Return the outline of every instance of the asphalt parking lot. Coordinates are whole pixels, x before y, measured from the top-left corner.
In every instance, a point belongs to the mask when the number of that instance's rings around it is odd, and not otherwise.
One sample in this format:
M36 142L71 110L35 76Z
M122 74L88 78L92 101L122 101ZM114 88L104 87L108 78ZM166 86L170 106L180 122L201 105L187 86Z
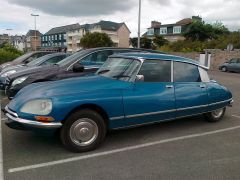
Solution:
M53 180L68 179L102 179L104 180L111 179L181 179L186 180L191 179L224 179L240 179L240 74L233 73L224 73L216 71L210 73L213 78L227 87L232 91L235 102L233 108L228 108L225 117L221 122L215 123L207 123L202 116L200 116L131 129L111 132L108 134L105 142L100 148L92 152L76 154L69 152L62 147L60 140L56 137L46 137L34 134L30 132L12 130L4 125L4 117L2 114L2 127L3 165L4 179L8 180L49 179ZM2 96L1 99L3 107L7 103L7 99Z

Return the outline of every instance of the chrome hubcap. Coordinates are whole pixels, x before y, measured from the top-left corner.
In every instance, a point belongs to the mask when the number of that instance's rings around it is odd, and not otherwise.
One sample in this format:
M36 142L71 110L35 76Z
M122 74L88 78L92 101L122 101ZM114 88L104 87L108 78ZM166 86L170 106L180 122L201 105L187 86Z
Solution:
M89 145L95 141L98 135L98 127L96 123L92 120L87 118L83 118L78 120L73 123L70 129L70 138L76 145L81 146L85 146Z
M217 119L218 118L220 118L223 113L223 109L219 109L217 110L216 110L212 112L212 116Z
M222 71L226 71L226 68L224 67L223 66Z

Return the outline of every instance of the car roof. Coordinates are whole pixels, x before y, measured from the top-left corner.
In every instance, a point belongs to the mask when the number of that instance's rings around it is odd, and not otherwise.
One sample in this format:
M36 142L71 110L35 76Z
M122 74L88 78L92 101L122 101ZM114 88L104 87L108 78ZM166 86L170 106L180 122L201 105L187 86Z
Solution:
M201 67L205 69L207 69L208 68L204 66L199 63L198 61L191 59L179 56L167 54L153 53L122 53L118 54L115 54L109 57L127 58L131 58L141 60L141 59L146 60L154 60L152 59L159 60L170 60L179 62L183 62L193 64Z

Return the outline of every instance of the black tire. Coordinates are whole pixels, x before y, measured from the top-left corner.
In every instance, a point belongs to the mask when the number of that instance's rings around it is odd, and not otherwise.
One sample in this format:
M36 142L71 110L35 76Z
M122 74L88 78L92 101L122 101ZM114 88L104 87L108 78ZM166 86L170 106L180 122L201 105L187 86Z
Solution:
M69 150L73 152L84 152L93 150L97 148L103 141L106 135L107 128L104 120L101 115L94 111L89 109L84 109L75 112L68 117L63 125L63 126L60 133L61 140L64 146ZM87 136L93 134L93 138L94 140L88 144L82 144L86 142L79 141L79 136L84 136L84 133L86 137ZM81 125L81 124L85 124L83 123L90 123L85 125ZM87 130L87 135L86 134L86 128Z
M226 108L226 107L219 109L208 113L204 114L205 118L208 122L217 122L221 120L225 114ZM218 110L219 112L219 113L217 116L216 113Z
M223 72L227 72L228 71L226 66L222 66L224 67L221 67L221 71Z

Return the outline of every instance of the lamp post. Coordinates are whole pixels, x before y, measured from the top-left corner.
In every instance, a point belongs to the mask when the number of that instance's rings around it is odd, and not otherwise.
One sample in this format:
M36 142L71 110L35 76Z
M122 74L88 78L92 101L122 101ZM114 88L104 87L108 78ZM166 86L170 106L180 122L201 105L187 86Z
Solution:
M141 0L139 0L139 8L138 21L138 48L140 48L140 39L141 31L140 33L141 29L140 31L141 27L141 2L142 4Z
M9 39L9 43L12 44L11 42L10 31L14 30L10 28L7 28L6 30L8 33L7 34L9 38L7 39Z
M30 15L34 17L35 31L35 48L34 48L36 52L37 45L37 41L36 28L36 17L40 16L37 14L32 14Z

